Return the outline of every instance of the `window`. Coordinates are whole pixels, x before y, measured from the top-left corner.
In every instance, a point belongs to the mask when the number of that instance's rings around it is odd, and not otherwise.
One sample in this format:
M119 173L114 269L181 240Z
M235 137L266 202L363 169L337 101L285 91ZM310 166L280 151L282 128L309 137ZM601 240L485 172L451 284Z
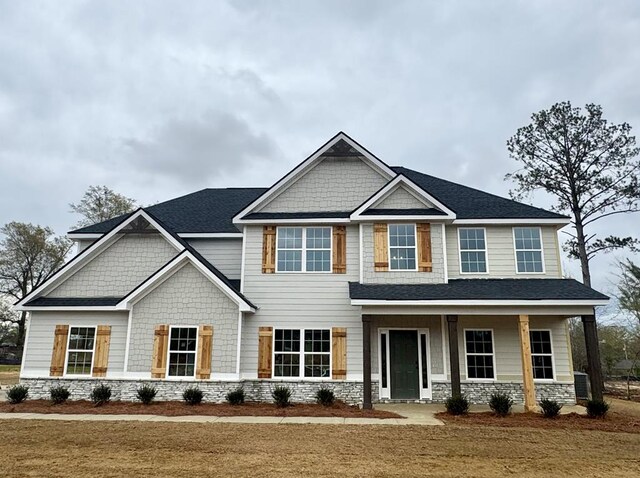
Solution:
M390 270L416 270L416 229L415 224L400 224L398 225L390 224L388 228L389 234L389 246Z
M467 379L494 379L494 358L492 330L465 330L465 341L467 369Z
M543 258L540 227L517 227L513 229L516 255L517 273L540 273L544 272L543 265Z
M195 366L197 343L197 327L171 327L169 342L168 376L181 377L193 377L195 374Z
M546 330L531 330L530 335L532 362L534 379L540 379L553 380L554 376L553 373L551 337L550 331Z
M461 273L487 273L486 249L485 230L482 228L458 228L459 238Z
M277 272L331 272L331 253L332 227L277 227Z
M67 362L66 373L74 375L91 375L94 350L96 330L96 327L71 327L69 335Z
M275 329L274 358L274 377L300 377L302 372L303 377L329 378L330 372L331 333L329 329L309 329L305 330L289 329ZM301 339L304 343L301 348Z

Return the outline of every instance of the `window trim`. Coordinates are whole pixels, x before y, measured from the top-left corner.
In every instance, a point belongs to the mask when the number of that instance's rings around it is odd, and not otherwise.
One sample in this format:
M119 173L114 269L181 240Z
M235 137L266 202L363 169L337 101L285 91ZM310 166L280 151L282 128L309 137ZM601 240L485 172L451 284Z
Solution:
M272 337L272 379L283 381L332 381L333 359L333 342L332 337L333 331L332 327L299 328L293 327L274 327ZM329 352L310 352L307 354L324 354L329 355L329 373L327 377L306 377L304 374L304 357L306 353L304 350L304 336L307 330L329 330ZM300 331L300 350L298 354L300 358L299 365L299 376L275 376L276 363L275 358L277 353L293 355L297 354L294 352L277 352L275 347L276 335L276 330L296 330Z
M331 274L333 271L333 226L321 225L285 225L276 227L275 273L290 274ZM329 270L325 271L306 271L306 255L307 249L306 244L307 228L329 228L330 230L329 266ZM278 256L280 250L299 250L297 249L282 249L278 247L280 230L282 228L301 228L302 230L301 266L301 270L297 271L288 271L280 270L278 266L279 265ZM328 250L326 249L310 249L313 250Z
M457 243L458 251L459 271L461 275L486 275L490 274L489 258L488 249L488 237L486 227L457 227ZM469 230L471 229L479 229L483 230L485 246L484 250L485 256L486 272L463 272L462 267L462 255L460 231L463 230ZM480 251L482 250L478 249L474 251ZM464 250L467 251L472 251L474 250Z
M92 377L95 357L95 352L97 340L97 325L70 325L69 323L69 328L67 336L66 353L65 358L63 377ZM70 343L71 331L72 328L90 328L94 329L94 340L93 347L91 351L92 353L91 366L89 374L85 374L69 373L67 371L69 355L71 351L70 346L69 348ZM73 351L80 352L87 352L88 349L83 350L77 349L73 349Z
M496 359L495 336L493 328L464 328L463 331L464 336L463 339L464 346L465 368L465 373L466 381L473 382L496 382L498 375L496 364L497 360ZM482 354L474 353L470 355L492 355L492 361L494 376L493 378L469 378L468 373L468 362L467 358L469 354L467 351L467 343L466 332L469 331L480 331L484 332L487 331L491 332L492 347L493 353L491 354Z
M414 272L418 271L418 264L419 260L418 255L418 247L417 224L415 223L387 223L387 244L388 262L388 266L387 271L392 272ZM390 232L391 226L400 226L400 225L404 226L409 225L413 225L414 235L414 246L413 246L415 253L415 268L411 269L391 269L391 247ZM392 246L397 249L400 248L408 248L412 246Z
M199 326L195 325L170 325L167 343L166 361L165 378L169 380L194 380L197 372L199 349L198 345L199 339ZM194 352L188 351L187 352L173 351L173 353L194 353L194 375L172 376L169 374L171 347L171 334L173 329L177 329L180 328L192 328L196 330L196 349Z
M542 275L546 274L546 270L544 249L542 232L542 228L539 226L512 226L512 237L514 253L514 257L515 273L519 275ZM522 249L518 250L516 247L516 243L515 232L516 229L538 229L539 233L540 241L540 247L539 251L541 254L542 272L521 272L518 270L518 266L517 251L533 251L537 253L538 249Z
M552 329L548 328L530 328L529 330L531 339L531 332L538 331L545 331L549 333L550 344L551 348L551 354L534 354L531 347L532 372L532 374L534 370L533 359L534 355L539 356L551 356L551 361L553 378L549 379L539 379L534 377L534 382L547 383L552 383L556 381L557 374L556 376L555 352L553 342L553 334Z

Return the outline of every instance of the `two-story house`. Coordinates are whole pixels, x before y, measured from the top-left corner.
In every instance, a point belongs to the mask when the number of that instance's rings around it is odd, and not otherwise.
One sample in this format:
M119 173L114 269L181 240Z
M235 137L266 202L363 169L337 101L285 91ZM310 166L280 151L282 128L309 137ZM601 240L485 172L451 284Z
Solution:
M269 400L272 386L285 381L292 389L294 400L311 400L319 386L332 387L339 398L368 407L379 400L443 401L453 393L463 393L475 402L486 402L493 391L505 391L530 408L543 396L568 403L575 402L568 317L584 316L587 343L593 351L594 307L606 303L607 297L562 275L557 231L569 223L567 217L401 167L390 167L345 134L340 132L270 188L207 189L71 232L80 252L49 280L18 303L18 308L31 312L20 379L35 396L46 396L50 387L63 382L76 398L85 397L97 381L111 383L116 398L131 399L141 382L153 382L161 399L178 399L186 386L198 384L209 401L223 400L225 392L242 384L250 399Z

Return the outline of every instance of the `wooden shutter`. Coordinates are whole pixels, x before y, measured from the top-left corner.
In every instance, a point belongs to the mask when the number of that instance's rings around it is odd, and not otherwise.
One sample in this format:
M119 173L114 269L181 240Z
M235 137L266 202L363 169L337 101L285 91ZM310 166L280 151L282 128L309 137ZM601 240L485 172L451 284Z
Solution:
M418 251L418 270L421 272L432 272L432 249L431 242L430 223L419 223L417 226L417 231L418 239L417 237Z
M197 379L210 379L211 373L212 348L213 332L213 327L209 325L200 325L198 333L197 359L196 376Z
M342 274L346 274L346 226L333 226L333 273Z
M386 223L378 223L374 225L374 265L375 271L387 271L389 266L388 261L388 228Z
M346 328L332 328L332 378L335 379L346 380L346 361L347 357L346 353L347 349L346 344Z
M54 334L54 338L52 356L50 367L50 376L62 376L64 372L64 367L66 356L69 329L69 325L56 325Z
M259 330L258 357L258 378L271 378L272 374L272 354L273 332L273 327L260 327Z
M262 269L262 273L275 273L276 247L276 226L264 226L263 231L263 246Z
M152 378L165 378L166 372L169 333L170 325L157 325L155 329L151 374Z
M107 372L109 352L110 344L111 326L105 325L99 325L97 328L95 350L94 354L92 376L97 377L105 377Z

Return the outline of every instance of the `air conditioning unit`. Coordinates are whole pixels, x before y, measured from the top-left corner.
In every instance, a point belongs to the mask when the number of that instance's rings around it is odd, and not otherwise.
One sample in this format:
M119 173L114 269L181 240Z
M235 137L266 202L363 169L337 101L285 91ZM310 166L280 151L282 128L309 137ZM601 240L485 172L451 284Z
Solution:
M576 398L578 400L588 400L590 395L589 394L590 387L588 374L582 372L574 371L574 383Z

